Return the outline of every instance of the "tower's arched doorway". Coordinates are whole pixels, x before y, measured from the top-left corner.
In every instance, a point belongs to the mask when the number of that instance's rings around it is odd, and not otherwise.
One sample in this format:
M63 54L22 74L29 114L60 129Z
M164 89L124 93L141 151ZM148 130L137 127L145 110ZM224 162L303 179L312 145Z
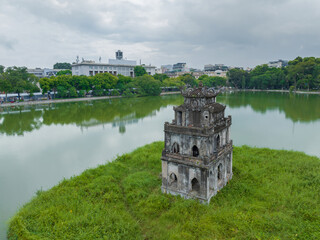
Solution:
M200 185L197 179L195 178L193 178L191 182L192 186L192 191L199 193L200 191Z

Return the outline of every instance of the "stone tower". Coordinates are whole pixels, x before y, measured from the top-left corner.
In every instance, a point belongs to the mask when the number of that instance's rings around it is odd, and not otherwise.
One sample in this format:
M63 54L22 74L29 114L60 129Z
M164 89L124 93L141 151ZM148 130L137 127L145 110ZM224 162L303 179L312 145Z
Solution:
M186 198L196 198L204 202L209 202L212 196L216 195L219 190L225 186L232 177L232 152L233 148L230 136L231 116L224 117L225 106L216 102L217 91L202 86L201 82L198 88L190 88L181 92L185 99L183 104L174 108L175 118L171 123L166 122L164 126L165 138L165 147L162 153L162 192L176 195L180 195Z

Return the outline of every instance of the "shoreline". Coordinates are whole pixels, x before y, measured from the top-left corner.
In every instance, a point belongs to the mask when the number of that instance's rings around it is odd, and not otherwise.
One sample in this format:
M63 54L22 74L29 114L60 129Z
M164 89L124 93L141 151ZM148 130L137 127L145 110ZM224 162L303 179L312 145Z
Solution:
M43 100L22 102L8 103L1 103L0 108L6 107L19 106L30 105L45 104L58 103L71 102L90 101L101 100L105 99L122 98L122 96L102 96L98 97L89 97L77 98L59 99ZM285 93L289 93L291 92L288 90L275 90L277 89L271 90L250 89L233 89L230 91L247 92L270 92ZM307 94L320 95L320 92L316 92L298 91L294 91L290 93L298 94ZM180 90L176 92L164 92L160 93L160 96L169 95L180 94Z
M285 93L289 93L291 92L288 90L279 90L275 89L271 90L252 89L234 89L234 91L238 91L251 92L272 92ZM298 90L300 91L293 91L290 93L298 94L315 94L320 95L320 92L312 92L304 91Z
M122 96L102 96L98 97L89 97L77 98L59 99L43 100L22 102L8 103L4 103L0 105L0 108L6 107L17 106L33 105L42 104L61 103L67 102L71 102L90 101L101 100L105 99L122 98ZM164 92L160 94L160 96L167 95L179 94L181 92Z

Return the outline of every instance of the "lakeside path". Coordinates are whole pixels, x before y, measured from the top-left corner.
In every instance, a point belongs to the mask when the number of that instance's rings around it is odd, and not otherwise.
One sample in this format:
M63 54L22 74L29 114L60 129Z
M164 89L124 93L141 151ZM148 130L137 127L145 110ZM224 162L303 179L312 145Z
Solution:
M46 100L34 101L22 102L8 103L4 103L0 105L0 108L6 107L17 106L30 105L45 104L58 103L69 102L90 101L106 99L121 98L123 97L121 96L103 96L99 97L94 97L74 98L64 99ZM236 89L238 90L233 89L234 91L255 92L271 92L286 93L290 93L290 91L288 90L269 90L249 89L241 90L243 89ZM320 92L297 91L291 93L302 94L315 94L320 95ZM160 94L160 96L167 95L180 94L179 90L176 92L164 92Z
M8 103L4 103L0 105L0 108L5 107L18 106L29 105L46 104L57 103L70 102L89 101L100 100L105 99L122 98L122 96L103 96L99 97L90 97L78 98L60 99L48 100L32 101L22 102ZM180 94L180 92L164 92L159 95L161 96L165 95Z
M268 90L252 89L247 89L243 90L241 89L239 89L234 91L238 91L257 92L271 92L286 93L290 93L290 91L288 90ZM320 95L320 92L316 92L304 91L294 91L291 93L302 94L316 94Z

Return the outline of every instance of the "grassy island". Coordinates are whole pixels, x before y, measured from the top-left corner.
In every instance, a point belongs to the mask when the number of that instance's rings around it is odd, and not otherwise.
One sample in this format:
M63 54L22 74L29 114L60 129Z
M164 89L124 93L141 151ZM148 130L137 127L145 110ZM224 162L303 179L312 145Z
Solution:
M304 239L320 239L320 158L312 157L299 152L253 148L245 146L234 148L234 156L233 179L211 201L209 205L204 205L195 200L186 200L180 197L162 194L160 190L161 182L159 175L161 171L161 164L160 157L163 146L163 142L157 142L140 148L129 154L122 155L112 162L84 172L79 176L64 181L47 191L41 191L11 219L8 232L8 239L145 239Z

